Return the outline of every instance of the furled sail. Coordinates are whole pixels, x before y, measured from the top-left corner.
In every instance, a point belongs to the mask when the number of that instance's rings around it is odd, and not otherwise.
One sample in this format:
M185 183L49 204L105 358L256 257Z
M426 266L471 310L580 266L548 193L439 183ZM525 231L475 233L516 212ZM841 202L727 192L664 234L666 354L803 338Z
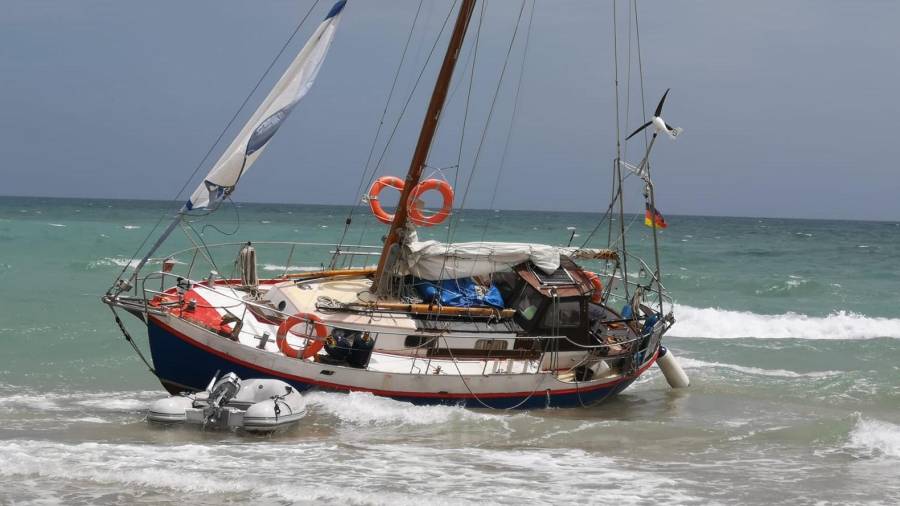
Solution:
M404 260L398 267L401 275L410 274L417 277L430 280L453 279L474 276L481 276L505 270L523 262L530 261L534 266L548 274L557 270L561 263L561 255L572 258L606 260L618 260L618 255L614 250L571 247L559 247L550 245L527 243L481 242L457 243L448 244L432 240L418 241L414 233L409 235L412 240L405 244L402 256Z
M309 91L320 69L334 36L346 0L339 0L301 50L266 98L192 195L185 205L185 209L212 209L233 191L240 178L261 154L267 143L276 132L295 106Z

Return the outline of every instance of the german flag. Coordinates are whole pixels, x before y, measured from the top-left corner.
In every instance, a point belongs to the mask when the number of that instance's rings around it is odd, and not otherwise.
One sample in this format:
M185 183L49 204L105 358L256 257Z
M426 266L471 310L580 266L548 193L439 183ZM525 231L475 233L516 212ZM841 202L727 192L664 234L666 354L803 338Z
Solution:
M648 203L645 203L645 217L644 224L648 227L653 228L654 226L659 229L664 229L668 226L664 218L660 212Z

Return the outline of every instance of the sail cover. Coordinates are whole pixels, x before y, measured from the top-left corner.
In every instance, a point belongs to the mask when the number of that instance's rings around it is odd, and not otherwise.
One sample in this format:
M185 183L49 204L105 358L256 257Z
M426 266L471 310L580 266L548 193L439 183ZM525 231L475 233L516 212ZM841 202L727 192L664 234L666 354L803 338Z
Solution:
M334 36L346 0L341 0L335 4L327 16L301 50L266 98L192 195L185 205L185 209L212 209L233 191L239 179L261 154L270 138L274 135L295 106L309 91L320 69Z
M537 267L548 274L556 271L560 265L560 249L551 245L523 243L481 242L457 243L448 244L432 240L411 242L406 245L403 253L404 261L400 264L401 274L410 274L419 278L431 280L452 279L475 276L481 276L508 269L518 264L529 260Z
M398 264L398 274L403 275L409 274L422 279L431 280L444 280L487 275L509 269L523 262L530 261L535 267L548 274L555 272L561 266L561 256L577 259L618 261L618 255L614 250L576 247L562 247L532 243L486 242L444 243L433 240L419 241L415 230L407 230L405 243L401 255L402 260Z

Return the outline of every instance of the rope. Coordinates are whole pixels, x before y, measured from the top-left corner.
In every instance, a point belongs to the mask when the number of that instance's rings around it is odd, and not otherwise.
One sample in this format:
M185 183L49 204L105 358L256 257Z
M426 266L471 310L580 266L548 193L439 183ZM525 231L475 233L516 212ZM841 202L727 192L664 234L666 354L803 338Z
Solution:
M151 373L159 379L159 376L148 360L145 357L125 327L122 321L112 305L108 306L114 315L115 321L127 342L128 342Z
M440 336L444 341L444 343L457 371L457 373L466 389L472 396L483 408L497 410L502 409L507 411L517 409L531 399L540 387L543 382L543 377L539 371L534 374L538 377L538 381L533 390L521 401L513 406L505 408L498 408L487 404L479 398L477 394L471 389L463 374L461 372L457 360L454 356L451 349L444 336Z

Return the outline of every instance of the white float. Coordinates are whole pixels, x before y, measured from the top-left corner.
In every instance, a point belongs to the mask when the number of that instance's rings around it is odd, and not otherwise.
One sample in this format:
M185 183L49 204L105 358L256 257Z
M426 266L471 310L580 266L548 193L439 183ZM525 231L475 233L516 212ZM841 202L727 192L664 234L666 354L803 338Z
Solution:
M659 355L657 359L657 363L668 383L673 388L687 388L690 384L690 380L678 362L673 353L663 346L660 349Z

